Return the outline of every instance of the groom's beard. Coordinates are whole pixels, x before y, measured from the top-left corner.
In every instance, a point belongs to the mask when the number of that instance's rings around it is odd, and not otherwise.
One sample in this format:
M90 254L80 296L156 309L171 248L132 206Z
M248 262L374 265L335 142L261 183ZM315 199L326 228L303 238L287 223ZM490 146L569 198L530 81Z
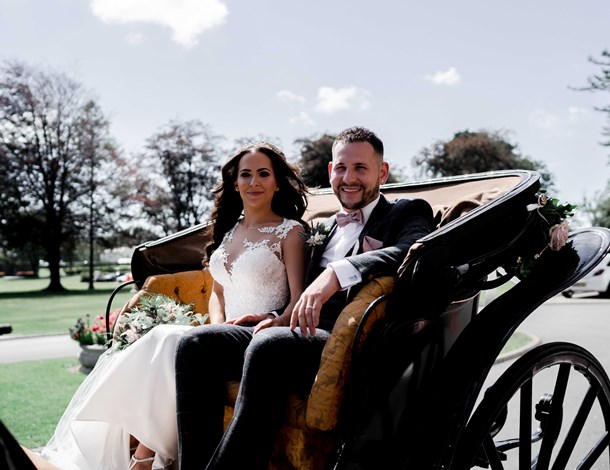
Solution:
M335 189L333 189L343 208L353 210L362 208L371 202L376 199L379 194L380 190L380 185L378 184L368 189L360 184L360 188L363 190L362 195L359 201L347 201L342 197L341 188L348 185L340 185Z

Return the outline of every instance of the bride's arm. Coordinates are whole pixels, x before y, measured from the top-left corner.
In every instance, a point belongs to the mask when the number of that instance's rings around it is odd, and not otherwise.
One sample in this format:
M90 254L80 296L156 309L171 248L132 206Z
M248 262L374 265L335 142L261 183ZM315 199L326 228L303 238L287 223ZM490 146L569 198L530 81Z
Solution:
M213 283L213 289L210 295L208 306L208 311L210 319L210 323L215 324L223 323L225 321L224 306L224 293L222 285L221 285L215 281Z

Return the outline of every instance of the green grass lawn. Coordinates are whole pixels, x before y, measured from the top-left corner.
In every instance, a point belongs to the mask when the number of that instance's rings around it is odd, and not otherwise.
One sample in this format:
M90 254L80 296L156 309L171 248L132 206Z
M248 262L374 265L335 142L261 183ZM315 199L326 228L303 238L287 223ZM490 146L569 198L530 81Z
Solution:
M115 282L99 282L94 284L95 289L90 291L86 282L81 282L79 276L63 276L62 285L68 290L63 293L49 293L43 290L47 287L49 280L45 277L34 279L20 279L0 278L0 324L9 323L12 327L12 332L16 334L65 333L73 326L79 317L85 318L88 313L92 319L97 315L105 315L106 307L112 292L119 284ZM129 285L114 297L112 304L113 309L120 307L133 296Z
M78 358L72 358L25 362L12 364L0 364L0 397L0 419L16 438L19 443L29 448L36 448L45 445L51 437L57 423L75 391L86 376L78 371L79 367Z
M21 444L32 449L46 444L74 392L86 376L79 371L78 357L7 364L0 364L0 418ZM68 329L73 326L79 317L103 315L112 292L119 284L115 282L99 282L94 284L95 290L89 291L87 282L80 282L80 276L63 276L61 284L68 290L60 294L44 292L50 280L43 275L40 279L0 278L0 324L9 323L14 334L68 333ZM112 303L113 309L121 306L133 296L130 285L117 294Z

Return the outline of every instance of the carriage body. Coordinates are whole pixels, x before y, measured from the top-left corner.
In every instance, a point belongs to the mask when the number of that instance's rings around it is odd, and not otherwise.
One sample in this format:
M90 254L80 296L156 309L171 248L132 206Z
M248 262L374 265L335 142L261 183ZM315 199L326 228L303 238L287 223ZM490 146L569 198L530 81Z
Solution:
M480 292L513 281L515 262L524 251L538 249L530 246L529 228L535 215L527 206L535 202L540 189L538 173L529 171L511 170L382 186L382 192L390 200L401 198L423 198L433 206L437 228L412 249L397 274L393 289L368 302L353 339L353 352L332 441L334 446L323 463L317 462L318 468L355 469L375 468L460 469L481 465L499 469L489 447L482 453L483 445L493 433L487 428L498 421L471 424L483 384L500 351L523 320L549 298L567 288L591 271L609 249L610 233L607 229L591 228L573 232L568 245L558 252L546 251L536 264L535 271L482 308L479 302ZM203 248L206 241L206 223L184 231L137 247L132 258L133 281L140 289L150 277L202 269ZM337 199L330 190L320 190L311 197L305 219L311 222L328 217L339 209ZM603 369L596 376L605 415L610 406L610 385ZM508 273L495 280L497 269L503 269ZM384 313L376 314L382 302Z

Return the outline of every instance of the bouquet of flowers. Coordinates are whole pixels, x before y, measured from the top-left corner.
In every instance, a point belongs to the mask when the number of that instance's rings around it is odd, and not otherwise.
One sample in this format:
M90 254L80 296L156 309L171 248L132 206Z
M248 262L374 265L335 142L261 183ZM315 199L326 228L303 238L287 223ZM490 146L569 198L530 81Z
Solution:
M560 250L567 242L569 234L569 223L567 218L573 216L577 205L567 204L561 204L557 198L549 198L543 191L537 195L537 201L527 206L527 210L535 213L530 232L531 236L530 245L535 251L523 255L518 258L518 273L520 277L525 277L530 272L538 258L548 249L555 251Z
M115 340L112 347L113 350L123 350L150 331L156 326L162 324L191 325L203 324L207 318L207 314L193 313L192 306L179 303L170 297L159 294L146 294L140 299L139 304L121 318L120 325L122 331Z

